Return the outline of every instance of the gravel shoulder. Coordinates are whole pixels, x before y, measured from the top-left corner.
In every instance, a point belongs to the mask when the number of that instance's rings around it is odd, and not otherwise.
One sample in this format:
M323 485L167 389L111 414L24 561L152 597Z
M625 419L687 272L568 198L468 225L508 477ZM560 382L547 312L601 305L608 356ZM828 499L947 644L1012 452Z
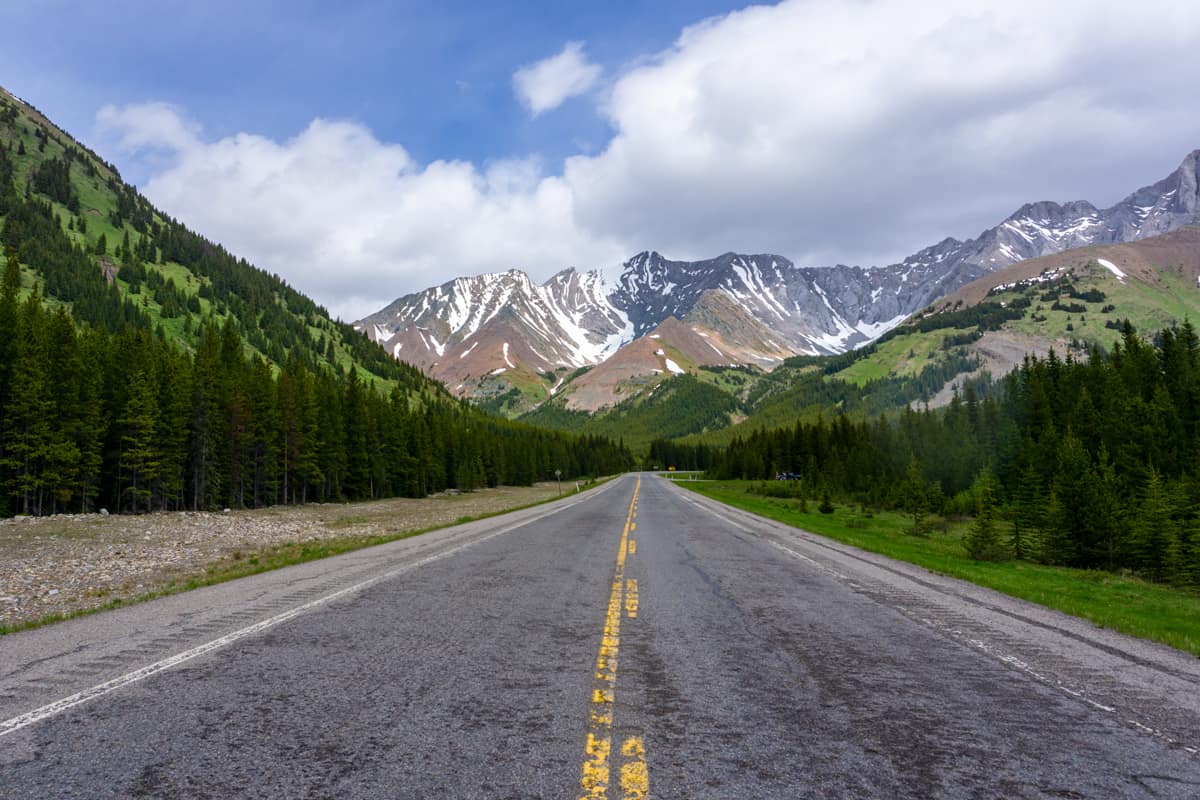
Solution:
M315 504L224 512L166 512L134 516L90 514L0 520L0 627L11 627L58 615L67 615L171 589L205 576L211 566L233 559L251 559L270 548L284 544L396 535L448 525L467 517L487 515L551 499L558 494L554 482L527 487L506 487L417 499L396 499L350 504Z

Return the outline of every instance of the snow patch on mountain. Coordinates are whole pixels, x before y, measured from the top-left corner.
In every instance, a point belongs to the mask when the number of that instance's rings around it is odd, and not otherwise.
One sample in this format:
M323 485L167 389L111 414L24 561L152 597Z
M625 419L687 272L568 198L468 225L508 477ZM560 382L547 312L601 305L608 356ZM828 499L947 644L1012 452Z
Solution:
M1115 275L1119 281L1124 282L1126 277L1126 274L1112 262L1106 259L1100 258L1096 260L1100 265Z
M563 270L539 285L518 269L459 279L404 297L355 325L360 331L447 382L472 387L472 378L514 368L518 361L540 372L601 364L641 335L661 336L653 331L672 317L703 337L713 334L722 345L710 347L733 363L754 363L767 368L792 354L840 353L876 339L922 308L985 274L1017 262L1088 245L1134 241L1200 222L1200 149L1189 155L1175 172L1104 210L1082 201L1063 203L1044 201L1024 205L994 227L964 241L949 237L889 266L798 267L779 255L728 253L699 262L673 261L654 251L642 251L624 263L610 282L599 271ZM1100 262L1121 281L1125 273L1109 261ZM548 390L559 392L560 378Z

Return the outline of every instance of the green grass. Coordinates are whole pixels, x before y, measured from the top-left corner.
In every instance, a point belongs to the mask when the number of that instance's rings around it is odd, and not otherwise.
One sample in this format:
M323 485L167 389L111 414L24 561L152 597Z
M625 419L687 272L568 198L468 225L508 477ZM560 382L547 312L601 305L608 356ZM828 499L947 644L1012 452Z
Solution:
M461 516L450 522L424 528L383 535L344 536L319 541L287 542L245 552L238 552L206 566L203 573L181 578L153 591L130 598L119 598L97 607L48 616L11 625L0 625L0 636L41 627L65 620L148 601L265 572L413 537L436 530L502 515L544 504L567 496L570 492L488 513ZM325 524L330 528L348 527L366 520L366 516L354 516ZM607 477L582 486L582 492L601 485L613 478Z
M900 376L915 376L932 361L941 346L944 336L951 331L940 330L899 336L880 345L873 356L859 360L832 376L861 387L872 381L893 375Z
M1072 283L1079 290L1099 289L1107 295L1103 302L1087 302L1076 299L1064 299L1064 303L1078 303L1089 308L1085 315L1052 310L1052 303L1039 298L1047 289L1041 288L1034 293L1034 304L1023 319L1008 322L1004 329L1049 340L1076 337L1082 340L1098 342L1107 348L1120 338L1120 331L1104 327L1106 322L1128 319L1143 336L1190 318L1194 321L1200 316L1200 294L1193 285L1174 270L1164 268L1158 272L1159 284L1152 284L1133 279L1121 282L1105 269L1093 263L1086 269L1079 269ZM1009 301L1023 294L1019 289L998 294L988 299ZM1101 308L1110 303L1116 309L1107 314L1101 313Z
M700 366L694 374L699 380L709 383L733 396L743 399L746 393L761 376L762 370L754 366L737 369L733 368L723 369L719 368ZM809 367L807 371L815 370L815 367Z
M840 505L832 515L819 514L816 501L808 501L808 511L802 511L798 500L769 498L747 493L754 483L744 481L694 482L680 481L679 485L718 501L866 550L924 567L936 573L958 578L1091 621L1098 626L1163 643L1200 657L1200 596L1194 593L1113 573L1046 566L1022 561L977 562L967 557L961 541L965 522L935 531L925 538L906 534L911 519L896 513L879 512L870 517Z

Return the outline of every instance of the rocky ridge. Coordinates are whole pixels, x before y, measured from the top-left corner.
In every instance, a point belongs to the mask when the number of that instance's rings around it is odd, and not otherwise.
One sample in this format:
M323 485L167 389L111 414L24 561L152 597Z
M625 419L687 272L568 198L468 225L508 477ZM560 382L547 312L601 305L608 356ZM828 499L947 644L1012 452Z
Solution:
M649 250L628 259L611 286L595 271L563 270L539 286L520 270L465 278L405 296L355 325L397 357L416 364L461 396L481 398L521 385L531 403L569 390L569 371L584 367L598 367L588 381L601 384L604 364L633 341L651 335L693 354L685 368L710 365L751 364L768 369L790 355L840 353L871 341L916 312L982 276L1015 263L1094 244L1136 241L1200 222L1200 149L1189 154L1172 174L1104 210L1084 201L1027 203L996 226L967 241L949 238L885 267L798 267L781 255L728 253L702 261L675 261ZM662 348L639 348L618 359L621 368L610 370L614 384L633 376L667 374L662 359L640 357ZM574 406L592 410L620 399L593 387L588 404ZM707 347L696 347L695 337L707 338ZM670 319L685 325L663 327Z

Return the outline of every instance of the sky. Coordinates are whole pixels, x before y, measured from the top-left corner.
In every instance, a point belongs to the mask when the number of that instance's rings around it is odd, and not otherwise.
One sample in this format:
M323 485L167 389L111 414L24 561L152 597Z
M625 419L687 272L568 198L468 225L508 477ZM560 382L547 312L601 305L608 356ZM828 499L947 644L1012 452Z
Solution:
M942 0L796 0L752 6L714 0L531 2L237 2L0 0L9 37L0 51L0 83L102 154L162 210L293 285L348 322L368 315L400 296L461 276L518 267L540 281L568 266L614 272L630 255L654 249L673 259L705 259L729 251L779 254L805 266L890 264L947 236L971 238L1030 201L1088 199L1102 208L1169 174L1200 141L1200 119L1193 100L1200 71L1200 5L1191 0L1144 0L1135 7L1101 0L1012 0L984 5Z

